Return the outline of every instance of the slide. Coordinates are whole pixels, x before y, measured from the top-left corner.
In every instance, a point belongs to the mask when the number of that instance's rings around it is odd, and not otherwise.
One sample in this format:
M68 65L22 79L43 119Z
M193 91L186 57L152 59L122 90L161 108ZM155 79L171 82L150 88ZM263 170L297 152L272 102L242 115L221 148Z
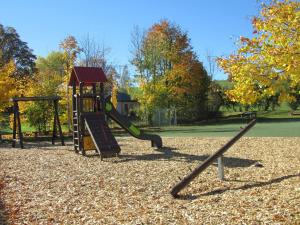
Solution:
M143 140L150 140L151 142L151 146L154 147L161 148L162 146L162 140L160 136L152 134L147 134L143 132L130 122L128 118L127 117L122 115L118 112L110 101L106 100L105 105L105 112L110 118L116 122L124 129L135 138Z
M115 155L119 153L121 149L106 122L105 119L104 113L98 113L85 114L84 117L85 124L87 129L90 134L96 148L100 156L110 156Z

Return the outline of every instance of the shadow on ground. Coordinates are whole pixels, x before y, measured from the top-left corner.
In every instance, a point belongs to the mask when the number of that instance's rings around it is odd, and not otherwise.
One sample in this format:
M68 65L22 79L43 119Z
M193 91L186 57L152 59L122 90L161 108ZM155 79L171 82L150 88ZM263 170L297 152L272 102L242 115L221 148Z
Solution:
M6 206L4 201L3 190L5 186L4 179L0 178L0 224L7 225L8 223L8 214Z
M179 199L187 200L191 200L196 199L200 197L207 196L222 194L228 191L246 190L259 187L262 187L282 182L282 181L296 177L299 177L300 179L300 173L296 174L293 174L284 176L269 180L270 181L258 182L260 181L249 184L246 184L238 187L232 188L221 188L217 189L198 195L189 194L187 195L179 195ZM229 181L237 181L235 180L226 180Z
M121 163L133 161L160 161L165 160L165 161L196 162L194 161L199 162L199 164L205 160L210 156L208 155L196 155L178 152L176 148L164 147L163 148L156 150L159 152L157 153L138 155L134 155L122 154L118 157L121 159L116 162L117 163ZM256 163L258 161L254 160L246 159L231 157L224 157L224 165L227 167L248 167ZM217 166L217 163L213 164L213 165Z
M35 149L37 148L41 150L52 150L54 151L58 149L54 148L51 147L57 147L62 146L60 141L55 141L55 143L56 144L52 145L51 141L39 140L32 141L28 140L23 141L23 144L24 148L22 149L20 148L20 144L17 142L15 148L12 148L12 141L10 140L5 140L1 142L0 143L0 152L2 148L3 149L7 149L7 148L19 150L26 150ZM65 142L65 146L73 146L73 143L71 142Z
M0 224L3 225L7 225L8 223L7 211L5 205L4 201L1 199L0 200Z

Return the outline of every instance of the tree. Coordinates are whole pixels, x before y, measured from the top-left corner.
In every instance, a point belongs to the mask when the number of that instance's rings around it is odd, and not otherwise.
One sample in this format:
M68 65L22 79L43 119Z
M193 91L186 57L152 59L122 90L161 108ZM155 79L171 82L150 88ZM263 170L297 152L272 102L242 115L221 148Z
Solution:
M204 101L209 83L209 78L206 71L201 63L192 49L187 33L182 31L179 26L172 24L168 20L164 20L159 23L155 24L145 32L140 32L137 27L132 34L133 57L131 63L135 66L137 74L136 78L142 92L142 94L138 99L145 110L147 110L150 116L152 111L157 107L176 107L182 109L182 115L186 114L189 108L194 110L194 118Z
M64 96L65 92L65 80L64 67L65 63L64 54L61 52L50 52L47 57L39 57L36 61L37 71L32 78L33 80L30 87L27 91L27 95L32 96L53 96L57 95ZM53 118L53 107L46 101L39 101L35 102L30 102L23 106L25 111L28 122L38 130L46 132L49 127L47 126ZM60 107L60 113L64 115L66 111L66 107ZM62 120L66 122L66 119Z
M69 79L69 77L76 61L77 57L81 50L78 45L76 38L73 36L68 36L62 41L61 42L59 46L62 50L63 48L63 57L65 62L64 67L66 78Z
M227 73L234 84L234 88L226 93L232 100L247 105L253 104L262 99L278 95L279 101L295 101L295 95L299 93L300 73L300 53L299 49L300 37L300 2L293 0L284 0L280 1L272 1L268 4L263 6L259 16L252 18L254 38L241 37L238 51L228 57L218 58L218 65Z
M16 69L14 62L11 60L10 62L5 65L0 67L0 104L1 102L0 108L0 112L4 110L9 104L9 99L15 95L16 93L15 79L14 79L12 75L13 75Z
M75 64L77 57L80 52L80 49L78 45L77 41L74 36L68 36L59 45L63 50L64 68L64 84L66 92L63 96L66 96L62 100L67 109L67 116L68 126L69 132L71 129L71 119L70 112L71 114L70 105L70 94L68 86L68 82L70 78L72 70Z
M0 58L0 68L7 64L12 60L14 61L16 69L13 75L17 77L22 77L34 74L35 69L35 65L34 60L35 62L36 56L32 52L32 51L27 45L27 43L22 41L19 36L17 32L14 28L10 27L5 27L0 23L0 47L1 51Z
M96 42L92 37L91 39L88 33L80 42L79 44L81 52L81 60L78 64L91 67L101 67L106 74L111 68L112 70L112 66L108 63L107 56L110 52L110 48L106 47L103 43L102 46Z
M218 113L221 106L224 105L223 92L223 88L215 81L211 81L209 88L207 99L207 110L211 115L212 116L216 116L217 112Z
M217 68L216 61L216 57L213 56L211 51L209 50L207 50L206 53L207 68L208 74L211 80L215 79L214 78L215 73Z
M110 48L105 46L104 44L101 45L98 43L92 38L91 38L88 33L84 38L82 38L79 44L80 48L80 52L79 59L80 57L79 65L83 66L92 67L101 67L104 72L107 76L109 85L105 85L104 90L107 95L111 95L114 96L112 92L117 90L117 86L118 82L119 74L118 75L116 69L108 60L108 55L110 51Z
M131 79L129 73L128 66L126 65L124 66L123 67L121 74L120 72L119 85L119 89L122 93L123 92L127 93L131 85Z

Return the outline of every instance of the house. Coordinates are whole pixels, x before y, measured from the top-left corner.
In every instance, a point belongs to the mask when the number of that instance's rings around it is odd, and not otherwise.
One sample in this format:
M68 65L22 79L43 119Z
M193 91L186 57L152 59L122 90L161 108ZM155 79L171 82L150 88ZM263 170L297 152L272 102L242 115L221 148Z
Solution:
M127 94L123 92L118 92L117 95L117 111L121 114L127 116L132 116L133 110L139 107L139 102L138 104L137 100L132 100L130 95Z

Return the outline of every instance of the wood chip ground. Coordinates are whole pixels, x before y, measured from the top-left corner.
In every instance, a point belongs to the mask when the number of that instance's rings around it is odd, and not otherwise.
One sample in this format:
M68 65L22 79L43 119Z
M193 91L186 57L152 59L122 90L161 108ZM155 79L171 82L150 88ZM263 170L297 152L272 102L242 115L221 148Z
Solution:
M148 141L141 141L131 138L118 138L122 151L119 158L108 158L101 162L99 156L84 157L73 152L71 143L64 147L58 146L53 147L48 143L25 143L26 149L13 149L4 144L0 144L0 187L1 191L0 216L2 224L141 224L275 224L300 224L300 138L241 138L225 155L225 181L218 181L216 164L211 166L198 177L185 189L181 193L182 199L173 199L169 192L176 183L206 158L224 144L229 138L163 138L165 148L161 150L152 149Z

